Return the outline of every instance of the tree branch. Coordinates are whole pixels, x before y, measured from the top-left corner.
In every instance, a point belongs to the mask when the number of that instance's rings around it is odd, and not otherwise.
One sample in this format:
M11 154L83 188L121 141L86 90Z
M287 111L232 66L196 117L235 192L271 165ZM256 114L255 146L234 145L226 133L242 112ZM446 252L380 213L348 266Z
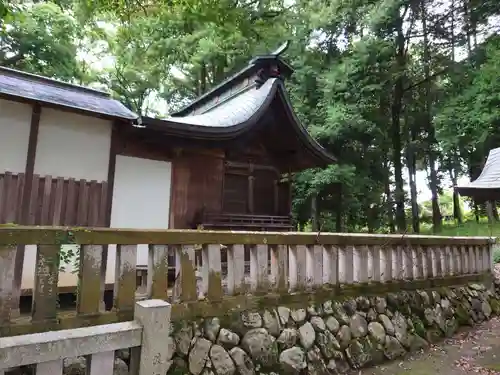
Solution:
M403 92L406 92L413 89L414 88L426 83L439 76L448 72L449 68L450 67L447 67L437 72L432 74L427 78L411 85L403 89Z
M2 62L1 60L2 65L6 66L7 67L11 67L15 65L18 62L24 59L24 54L20 53L18 53L18 54L12 57L8 58L5 58Z

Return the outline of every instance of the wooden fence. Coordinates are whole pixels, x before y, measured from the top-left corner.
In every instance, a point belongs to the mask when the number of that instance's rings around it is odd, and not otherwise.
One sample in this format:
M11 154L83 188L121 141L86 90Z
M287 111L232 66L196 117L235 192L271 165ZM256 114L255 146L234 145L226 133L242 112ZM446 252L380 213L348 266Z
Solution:
M235 308L251 308L264 297L270 303L295 300L303 305L308 296L322 294L330 297L349 290L365 293L370 291L369 286L377 286L382 292L462 284L491 277L493 240L487 237L457 237L276 232L239 232L176 230L160 231L39 227L0 228L0 335L11 335L38 331L70 328L128 320L132 317L137 285L136 261L137 244L149 244L149 259L145 297L173 302L172 319L191 316L214 316ZM19 245L37 244L37 260L34 285L31 320L14 319L13 311L18 308L13 271ZM58 255L61 244L83 244L80 259L77 306L73 314L58 312ZM117 244L113 311L101 312L103 296L102 260L108 244ZM168 255L170 249L176 253L176 285L168 285ZM221 243L227 247L227 272L222 273ZM250 274L245 273L244 248L250 251ZM201 252L201 263L196 270L195 254Z
M85 357L86 363L86 373L90 375L114 375L115 350L131 348L130 369L127 373L131 375L151 375L166 374L169 367L169 361L173 354L170 347L165 344L165 338L170 334L170 321L171 305L161 300L149 300L136 303L134 321L74 329L0 338L0 374L4 375L6 371L16 369L21 366L35 365L35 375L63 375L63 362L66 358Z
M106 225L107 190L108 186L106 182L67 179L60 177L34 175L29 196L29 208L25 223L31 225L60 225L101 227ZM23 197L23 192L25 184L25 174L12 174L8 172L0 175L0 223L22 223Z

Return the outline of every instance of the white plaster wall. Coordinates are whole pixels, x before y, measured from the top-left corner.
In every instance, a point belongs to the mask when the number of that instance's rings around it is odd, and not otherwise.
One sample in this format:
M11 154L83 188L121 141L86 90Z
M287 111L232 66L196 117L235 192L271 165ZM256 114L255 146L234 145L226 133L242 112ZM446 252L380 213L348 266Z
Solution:
M111 218L111 228L158 229L168 229L170 204L172 167L170 162L161 161L118 155L116 163ZM115 274L116 246L109 246L106 283L113 283ZM137 264L144 266L148 264L148 245L138 245Z
M21 282L22 289L33 289L34 281L36 258L37 251L36 249L36 245L26 245L25 250L22 278L22 284ZM73 261L68 264L61 264L62 272L59 273L58 287L76 287L77 285L78 277L76 272L74 272ZM66 250L72 248L74 252L78 251L79 247L78 245L63 245L62 248Z
M0 99L0 173L8 172L17 173L25 173L31 123L32 111L32 105L5 100ZM26 248L22 284L22 288L32 288L33 286L36 255L36 246L27 246Z
M111 121L103 120L87 116L80 115L43 107L41 115L35 164L35 173L41 175L50 175L54 177L59 177L103 181L107 180L112 125Z
M43 107L41 113L34 171L35 174L58 177L103 181L107 180L112 123L104 120ZM36 248L33 244L26 247L22 280L22 289L33 289L36 257ZM73 272L72 264L62 266L65 271L59 274L59 287L69 287L77 285L77 274ZM63 246L66 250L75 245ZM0 146L4 140L3 135L0 139Z
M0 174L8 171L14 173L25 173L32 111L32 107L27 104L0 99Z

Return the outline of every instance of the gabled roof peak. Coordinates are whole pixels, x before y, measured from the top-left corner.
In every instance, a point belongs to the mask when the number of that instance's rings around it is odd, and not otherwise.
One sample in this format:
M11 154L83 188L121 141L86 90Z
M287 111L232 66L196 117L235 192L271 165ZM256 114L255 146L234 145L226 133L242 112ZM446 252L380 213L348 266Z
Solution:
M201 108L220 97L226 97L230 96L236 92L240 86L249 84L249 80L252 79L259 85L263 84L268 78L279 78L283 79L289 77L293 72L293 68L279 56L285 52L289 45L289 41L285 41L282 45L268 55L262 55L256 56L249 61L248 65L235 74L226 79L210 90L196 99L192 102L178 111L170 115L173 117L181 117L186 115L199 113Z

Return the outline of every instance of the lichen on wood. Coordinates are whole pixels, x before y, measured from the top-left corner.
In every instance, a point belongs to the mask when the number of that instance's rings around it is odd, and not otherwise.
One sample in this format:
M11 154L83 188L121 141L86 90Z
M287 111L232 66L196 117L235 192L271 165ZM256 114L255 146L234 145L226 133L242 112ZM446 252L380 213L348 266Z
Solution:
M487 245L495 242L495 238L487 237L455 237L408 235L404 236L396 235L389 235L338 233L272 232L244 232L197 230L150 230L99 228L87 228L31 226L11 226L7 227L0 227L0 244L4 245L49 244L63 244L67 243L86 244L137 244L141 243L154 244L176 244L187 245L223 243L227 245L238 244L244 244L255 245L259 244L270 245L314 245L318 243L325 245L386 245L389 241L392 246L412 244L413 245L430 246Z

